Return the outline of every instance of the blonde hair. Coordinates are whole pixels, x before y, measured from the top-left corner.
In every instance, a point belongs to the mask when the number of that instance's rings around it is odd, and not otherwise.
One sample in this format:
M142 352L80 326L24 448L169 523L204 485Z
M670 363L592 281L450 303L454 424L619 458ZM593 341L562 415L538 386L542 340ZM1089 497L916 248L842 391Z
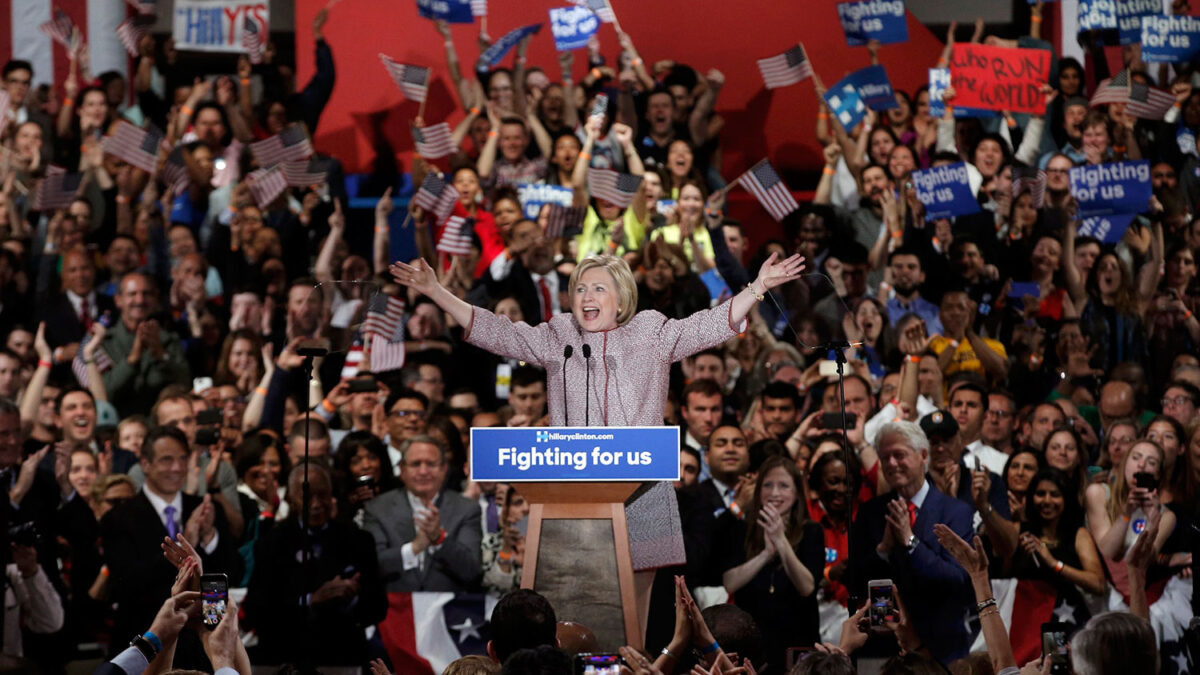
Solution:
M1111 473L1112 481L1107 510L1111 522L1116 523L1121 519L1124 514L1125 502L1132 487L1125 480L1126 465L1132 455L1133 448L1139 445L1149 445L1157 451L1159 465L1157 471L1161 483L1163 479L1165 452L1159 444L1149 439L1137 439L1131 445L1119 464Z
M443 671L442 675L492 675L500 671L500 665L485 656L479 655L468 655L451 662Z
M589 255L575 267L570 277L568 288L572 294L572 307L574 303L574 290L577 286L582 275L589 270L597 268L605 270L609 273L618 290L618 312L616 318L617 326L623 326L631 320L637 309L637 289L631 269L624 259L610 255Z
M109 489L117 485L127 485L130 489L136 493L137 489L136 485L130 477L124 474L111 474L98 477L93 484L91 492L91 498L94 504L102 500Z

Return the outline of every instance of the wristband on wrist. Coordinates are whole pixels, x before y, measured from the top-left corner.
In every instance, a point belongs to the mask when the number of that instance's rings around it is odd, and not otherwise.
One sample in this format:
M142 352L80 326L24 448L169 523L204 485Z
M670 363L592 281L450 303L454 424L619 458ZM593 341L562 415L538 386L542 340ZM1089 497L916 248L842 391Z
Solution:
M262 387L260 386L255 388L255 393L263 396L267 395L268 391L266 387Z
M54 364L52 362L45 360L39 359L38 364L37 364L39 368L43 367L47 368L51 368Z
M590 74L594 79L598 79L603 75L598 67L593 67L590 71Z
M676 655L669 651L668 647L664 647L661 651L660 654L666 656L674 661L678 661L680 659Z
M989 607L994 607L997 605L997 601L993 598L988 598L981 602L977 603L977 612L981 612Z
M630 63L635 66L639 66L643 64L643 60L639 57L635 57L637 58L632 59Z
M712 654L720 650L720 645L715 641L710 645L700 649L700 653L705 655Z
M498 137L498 131L494 130L489 130L487 134L487 136L489 139L493 138Z
M65 107L69 107L73 106L74 102L74 100L73 99L68 97L64 99L63 104Z
M588 162L591 158L593 156L589 153L581 151L578 155L578 158Z
M249 86L251 82L251 78L241 78L240 83L244 86Z
M115 198L116 204L127 204L130 202L130 198L127 196L118 194Z
M474 115L479 115L481 111L480 112L480 108L476 106L472 106L469 110L469 114Z
M743 512L739 504L735 501L729 505L729 511L734 514L737 518L741 519L743 516Z
M916 364L919 364L921 357L917 355L910 354L905 357L908 362Z
M1066 563L1060 560L1055 563L1054 569L1056 573L1061 574Z
M336 412L336 407L332 405L327 398L322 400L321 405L327 412L332 413Z
M1038 24L1042 23L1043 19L1039 16L1034 15L1036 16L1031 16L1031 23Z
M180 110L184 115L191 116L194 112L193 108L187 105L182 105Z
M1185 310L1184 319L1185 321L1189 319L1193 316L1193 312L1190 310Z
M497 559L501 562L508 563L512 561L513 555L510 551L501 551L497 553Z
M832 176L836 173L835 169L831 167L827 166L823 168L823 174Z

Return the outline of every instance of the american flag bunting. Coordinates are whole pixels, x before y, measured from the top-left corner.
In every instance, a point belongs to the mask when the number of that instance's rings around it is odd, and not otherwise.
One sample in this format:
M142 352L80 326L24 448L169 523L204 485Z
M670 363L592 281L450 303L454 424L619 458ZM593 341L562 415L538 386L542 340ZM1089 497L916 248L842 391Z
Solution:
M371 338L370 359L371 371L376 373L400 369L404 365L406 352L403 337L395 341L390 341L377 335Z
M74 359L72 360L71 367L73 373L81 386L85 388L90 387L87 365L84 360L84 349L92 338L93 334L86 334L80 342ZM95 351L94 359L101 373L107 372L115 365L102 346Z
M590 194L594 197L611 203L622 208L629 207L642 181L642 177L605 169L587 168L587 187Z
M447 183L442 176L434 172L426 174L422 184L413 198L413 202L421 208L434 213L438 224L446 220L459 198L459 194L453 186Z
M781 221L790 213L799 207L787 187L767 160L763 159L753 167L737 179L738 183L754 195L775 220Z
M457 216L452 216L446 223L441 237L437 243L436 250L449 255L469 255L472 241L471 235L475 223L474 219Z
M1022 192L1030 192L1033 208L1040 209L1043 203L1047 177L1045 171L1034 167L1014 167L1012 169L1012 185L1011 189L1012 197L1015 201Z
M409 124L417 153L423 158L430 159L437 159L454 153L456 149L448 123L444 122L426 127L419 127Z
M303 126L299 124L292 124L275 136L250 144L251 151L260 167L270 167L285 161L298 161L307 160L313 153L312 145Z
M369 301L366 316L361 328L362 334L366 336L381 336L391 340L400 326L406 306L403 299L389 296L378 292L373 294Z
M378 55L388 73L406 98L419 104L425 100L430 79L430 69L425 67L398 63L382 53Z
M556 204L548 204L547 225L544 235L547 238L558 238L580 229L586 214L586 207L569 207Z
M802 44L798 44L780 55L758 60L757 64L767 88L771 89L789 86L797 83L812 76L813 72L811 63L807 58Z
M258 207L265 207L276 199L287 187L287 180L279 166L268 169L259 169L252 172L248 175L250 191Z
M75 26L71 18L64 12L60 9L55 9L53 19L40 25L39 29L53 40L69 50L71 50Z
M81 185L83 177L83 173L68 173L60 169L52 174L48 169L45 177L40 183L36 191L32 208L41 212L68 208L74 199Z
M151 173L155 172L158 154L164 138L162 132L151 125L144 129L124 120L120 120L115 131L103 140L103 151L117 157L138 168Z

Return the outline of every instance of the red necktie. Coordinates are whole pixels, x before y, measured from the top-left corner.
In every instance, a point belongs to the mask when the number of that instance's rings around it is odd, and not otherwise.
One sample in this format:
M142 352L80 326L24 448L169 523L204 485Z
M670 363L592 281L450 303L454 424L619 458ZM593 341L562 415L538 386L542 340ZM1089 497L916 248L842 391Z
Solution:
M910 526L911 527L915 526L915 522L917 517L917 506L913 502L909 501L907 503L907 508L909 516Z
M544 277L539 277L537 281L541 297L542 307L543 321L549 321L552 317L552 304L550 292L548 286L545 281Z
M81 300L79 317L84 329L85 333L89 331L92 324L92 321L89 309L87 297L83 296Z

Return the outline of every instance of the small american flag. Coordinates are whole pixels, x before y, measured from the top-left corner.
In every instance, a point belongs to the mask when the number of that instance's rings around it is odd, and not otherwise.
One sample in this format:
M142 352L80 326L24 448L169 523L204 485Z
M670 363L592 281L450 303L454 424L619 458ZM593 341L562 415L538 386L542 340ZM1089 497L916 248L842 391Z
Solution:
M591 10L602 22L609 23L616 23L615 15L608 0L572 0L576 5Z
M412 134L417 153L422 157L428 159L436 159L452 154L456 149L448 123L443 122L429 127L420 127L410 124Z
M474 219L457 216L453 216L447 221L441 237L436 246L437 251L451 255L469 255L472 242L471 234L475 223Z
M366 317L361 328L363 336L370 336L375 335L384 337L389 340L393 338L401 324L406 307L404 299L392 297L382 293L374 293L369 301Z
M81 386L86 388L90 386L90 379L88 375L87 365L84 360L84 349L94 336L87 333L80 342L75 357L72 361L71 366L72 371ZM108 371L115 365L102 346L96 350L94 357L97 365L101 373Z
M388 73L407 99L419 103L424 101L427 93L430 77L430 69L425 67L398 63L385 55L378 54Z
M284 162L278 165L285 177L289 186L294 187L306 187L324 184L327 180L329 163L324 160L313 158L306 161L293 161Z
M580 229L586 214L586 207L569 207L556 204L548 204L547 225L544 235L547 238L558 238L573 231Z
M158 153L163 141L163 133L154 127L140 128L122 119L113 133L103 140L103 151L115 156L138 168L151 173L155 172Z
M190 179L187 171L183 145L178 145L168 154L161 170L160 177L165 188L171 196L175 196L187 188Z
M130 57L137 57L139 52L138 45L150 32L155 20L144 15L135 15L120 23L115 31Z
M372 337L370 352L371 371L377 373L386 371L397 370L404 366L406 351L403 337L394 341L390 341L377 335Z
M235 183L240 179L240 160L244 145L235 138L225 150L222 156L224 167L218 162L213 174L211 183L214 188L218 188Z
M608 96L603 93L598 93L595 97L591 111L589 115L589 120L596 117L600 117L602 121L607 111L608 105Z
M755 196L775 220L780 221L790 213L799 207L787 187L767 160L763 159L748 171L738 178L737 182Z
M1021 167L1013 166L1012 171L1012 197L1015 201L1022 192L1030 192L1033 208L1040 209L1043 203L1047 177L1045 171L1034 167Z
M67 49L71 49L75 27L71 18L64 12L56 7L53 19L44 23L39 26L40 30L47 35Z
M435 214L437 222L440 223L446 220L459 198L459 194L455 188L447 183L442 176L434 172L429 172L426 176L422 184L414 196L413 201L419 207Z
M257 205L264 208L278 197L287 187L287 180L279 166L268 169L259 169L252 172L248 175L249 189Z
M257 21L247 14L244 21L242 35L242 47L246 50L249 59L252 64L257 64L262 63L266 40L262 30Z
M763 78L766 88L771 89L789 86L813 76L812 64L807 59L802 43L779 55L758 60L757 63Z
M470 0L470 5L473 18L474 17L486 17L488 12L487 0Z
M344 380L356 378L359 373L359 368L364 356L363 344L361 339L355 339L350 348L347 352L341 373L341 379Z
M624 208L630 205L642 181L642 177L605 169L587 168L587 187L590 194L594 197L611 203L616 206Z
M8 122L10 101L10 97L6 90L0 87L0 134L2 134Z
M140 15L151 15L155 14L155 0L126 0L127 4L134 8Z
M1113 77L1102 81L1090 102L1092 108L1101 104L1120 103L1126 104L1126 112L1140 118L1161 120L1165 114L1175 103L1175 97L1169 93L1149 86L1144 83L1131 80L1129 70L1123 70Z
M82 183L83 173L67 173L60 168L53 173L48 169L45 176L38 186L32 207L35 210L41 212L68 208L74 199Z
M270 167L285 161L300 161L307 160L313 153L312 145L303 126L299 124L292 124L275 136L250 144L251 151L260 167Z

